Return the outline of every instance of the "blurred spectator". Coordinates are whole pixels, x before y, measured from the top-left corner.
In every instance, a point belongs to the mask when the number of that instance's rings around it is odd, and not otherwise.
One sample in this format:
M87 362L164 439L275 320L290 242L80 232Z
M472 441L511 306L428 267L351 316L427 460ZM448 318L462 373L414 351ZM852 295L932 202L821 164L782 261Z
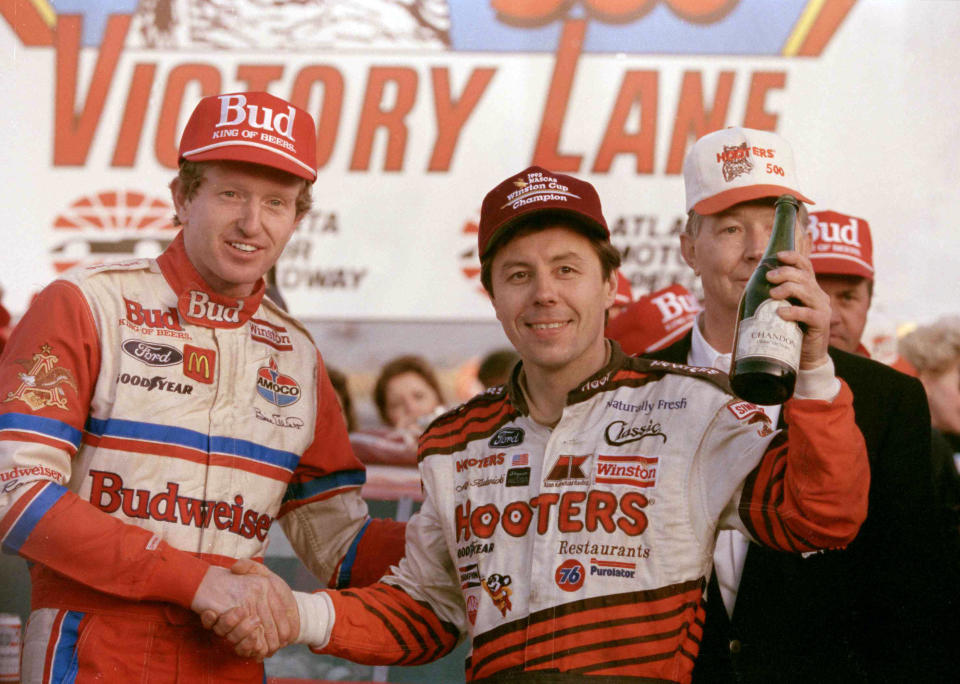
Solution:
M810 212L808 225L812 239L810 258L818 284L831 298L830 344L844 351L870 357L869 351L862 341L874 288L874 275L872 239L869 223L864 219L832 211ZM888 359L878 359L907 374L916 375L915 370L899 356Z
M481 361L477 370L477 377L484 389L504 384L509 380L510 374L520 356L511 348L501 348L488 353Z
M666 347L686 334L693 324L698 313L702 308L694 296L682 285L676 284L644 296L628 306L619 317L611 318L606 328L606 336L619 342L625 353L632 355L652 352Z
M899 346L900 353L918 369L918 376L926 391L930 407L932 425L950 441L956 454L960 449L960 316L948 316L940 319L930 325L919 327L901 339Z
M410 430L419 435L429 421L443 411L444 399L440 385L430 364L420 356L406 355L393 359L383 367L374 387L374 399L380 418L386 425L403 430Z
M348 433L352 433L357 429L357 424L351 396L346 375L339 370L327 365L327 371L336 394L347 427Z

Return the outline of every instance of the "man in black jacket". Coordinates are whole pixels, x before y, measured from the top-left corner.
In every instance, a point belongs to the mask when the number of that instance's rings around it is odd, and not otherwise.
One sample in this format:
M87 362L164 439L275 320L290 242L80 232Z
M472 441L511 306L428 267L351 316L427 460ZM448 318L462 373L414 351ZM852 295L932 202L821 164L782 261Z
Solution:
M866 358L830 348L837 374L852 387L857 422L866 440L871 466L869 514L857 538L845 549L805 556L769 551L725 531L718 538L714 573L708 587L707 619L693 682L935 682L955 677L956 659L958 560L955 541L934 513L929 411L922 386L916 380ZM728 370L740 295L769 241L776 196L787 193L809 202L799 191L790 146L774 133L731 127L702 137L691 149L683 165L689 219L681 241L682 256L702 280L705 308L690 334L651 357ZM803 248L809 251L809 235L802 228L797 232ZM773 420L782 420L778 407L764 407ZM806 209L801 208L800 226L806 225Z

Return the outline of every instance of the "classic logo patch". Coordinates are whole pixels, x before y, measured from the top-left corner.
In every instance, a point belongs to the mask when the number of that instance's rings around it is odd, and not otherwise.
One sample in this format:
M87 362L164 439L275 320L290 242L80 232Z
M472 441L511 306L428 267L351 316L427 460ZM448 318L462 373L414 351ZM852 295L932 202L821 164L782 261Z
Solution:
M504 428L495 433L489 442L489 446L495 448L500 448L518 445L522 443L524 438L524 430L521 428L511 428Z
M633 425L621 420L612 421L606 428L604 434L605 441L612 446L618 446L638 441L648 437L661 437L664 443L667 441L667 436L662 432L660 423L655 422L651 419L646 425Z
M585 579L585 573L583 565L578 561L574 559L568 559L559 565L555 572L555 581L558 587L563 590L568 592L572 592L576 591L582 587Z
M141 340L131 339L124 342L121 347L126 354L149 366L164 367L178 364L184 359L182 354L178 349L165 344L148 342Z
M212 384L214 378L216 358L216 354L215 350L206 349L187 344L185 344L183 352L184 356L183 363L183 371L186 376L190 378L206 384Z
M595 482L607 484L629 485L639 487L651 487L655 485L658 466L658 457L647 457L636 455L598 455L596 467Z
M280 373L275 361L271 358L267 367L261 367L258 371L256 389L260 397L273 404L282 407L288 406L299 401L301 389L298 383L291 377Z
M33 412L47 406L52 406L67 410L68 402L63 386L71 386L76 394L78 388L75 377L70 369L55 365L59 358L52 353L52 346L43 343L39 352L33 355L32 359L19 359L14 361L26 370L17 374L21 382L16 390L9 392L4 402L19 400L28 405Z

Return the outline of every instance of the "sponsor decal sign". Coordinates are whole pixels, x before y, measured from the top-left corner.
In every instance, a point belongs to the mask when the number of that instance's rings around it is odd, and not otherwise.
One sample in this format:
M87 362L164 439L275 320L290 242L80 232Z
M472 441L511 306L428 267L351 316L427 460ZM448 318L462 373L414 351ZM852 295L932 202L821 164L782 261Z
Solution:
M658 467L658 457L648 457L637 455L598 455L596 463L595 482L599 484L605 484L626 485L645 488L655 486Z
M271 358L268 366L259 368L257 376L256 390L260 397L277 406L285 407L293 404L300 400L301 389L296 380L291 377L281 373L275 360Z
M186 344L183 349L184 358L183 363L183 371L186 376L205 384L212 384L216 370L216 351Z
M574 592L580 589L583 585L586 575L583 565L575 559L567 559L558 566L555 572L555 582L560 589L567 592Z
M24 402L33 412L45 407L68 408L66 388L72 388L74 394L77 394L77 383L73 372L68 368L56 365L59 359L49 344L42 344L39 352L34 354L31 359L18 359L14 362L25 369L17 373L20 383L14 391L8 393L3 402L18 400Z
M148 366L163 367L176 365L182 362L183 354L176 348L166 344L150 342L136 339L125 340L121 347L124 353Z

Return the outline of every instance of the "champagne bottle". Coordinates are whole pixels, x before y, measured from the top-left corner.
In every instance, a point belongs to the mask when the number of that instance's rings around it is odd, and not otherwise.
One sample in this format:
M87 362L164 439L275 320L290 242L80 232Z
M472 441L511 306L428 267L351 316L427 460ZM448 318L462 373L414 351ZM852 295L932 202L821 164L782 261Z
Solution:
M792 195L782 195L776 201L774 222L770 240L761 260L748 282L740 301L730 373L731 388L738 397L755 404L770 405L783 403L792 396L799 364L803 334L797 322L783 320L776 311L787 303L783 300L770 299L770 289L775 286L767 280L767 273L781 265L776 256L779 251L795 250L795 227L799 202Z

